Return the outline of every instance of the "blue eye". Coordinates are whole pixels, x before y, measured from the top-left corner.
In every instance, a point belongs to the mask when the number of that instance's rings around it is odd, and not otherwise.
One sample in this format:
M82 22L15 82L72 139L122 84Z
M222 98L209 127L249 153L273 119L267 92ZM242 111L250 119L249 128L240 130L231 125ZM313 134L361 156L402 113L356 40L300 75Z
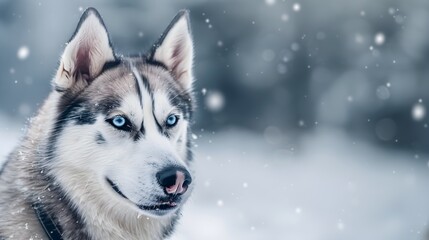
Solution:
M166 120L166 123L167 127L172 127L176 125L179 119L176 115L172 114L168 116Z
M115 116L112 120L112 124L116 127L120 128L124 126L126 122L126 119L124 117L120 116Z
M133 126L129 119L127 117L119 115L117 115L112 118L106 119L106 122L110 123L112 126L120 130L127 131L131 131L133 128Z

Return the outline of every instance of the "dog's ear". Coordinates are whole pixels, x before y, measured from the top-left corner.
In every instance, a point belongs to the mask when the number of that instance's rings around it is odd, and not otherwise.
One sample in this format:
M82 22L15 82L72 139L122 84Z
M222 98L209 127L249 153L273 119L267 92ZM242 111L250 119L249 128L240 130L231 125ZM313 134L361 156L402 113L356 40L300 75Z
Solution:
M85 86L92 80L99 75L106 63L115 60L115 55L109 39L108 33L106 29L99 13L93 8L88 8L83 14L73 35L67 45L61 58L60 65L54 80L54 87L60 91L64 91L77 84L81 86Z
M182 88L187 90L192 88L193 76L192 68L193 62L193 44L189 20L189 14L188 10L181 10L175 17L157 42L153 47L149 57L150 60L158 62L166 66L176 80L178 81Z

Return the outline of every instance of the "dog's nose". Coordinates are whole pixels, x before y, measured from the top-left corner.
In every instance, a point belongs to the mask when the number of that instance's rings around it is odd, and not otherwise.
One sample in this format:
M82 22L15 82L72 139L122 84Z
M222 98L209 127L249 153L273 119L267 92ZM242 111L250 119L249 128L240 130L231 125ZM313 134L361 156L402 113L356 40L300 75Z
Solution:
M165 190L167 194L174 194L178 195L183 194L187 191L189 185L191 184L192 180L190 173L186 170L182 168L175 167L171 167L163 170L157 173L156 175L158 182Z

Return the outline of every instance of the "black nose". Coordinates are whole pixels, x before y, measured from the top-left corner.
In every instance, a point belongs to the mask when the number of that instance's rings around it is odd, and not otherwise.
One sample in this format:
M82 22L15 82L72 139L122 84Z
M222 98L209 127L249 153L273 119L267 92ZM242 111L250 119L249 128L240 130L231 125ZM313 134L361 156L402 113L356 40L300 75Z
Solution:
M185 169L178 167L169 167L162 170L156 174L156 175L158 182L163 188L167 194L174 194L178 195L183 194L187 191L189 185L191 184L192 180L190 173Z

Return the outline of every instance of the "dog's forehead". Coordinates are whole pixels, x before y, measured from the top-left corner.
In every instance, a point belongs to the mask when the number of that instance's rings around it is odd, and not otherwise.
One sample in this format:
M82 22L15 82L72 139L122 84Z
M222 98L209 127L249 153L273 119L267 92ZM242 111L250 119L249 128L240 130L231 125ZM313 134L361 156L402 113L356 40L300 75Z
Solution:
M149 61L145 58L139 58L135 59L129 59L128 63L134 75L139 74L142 79L148 83L144 86L149 88L148 90L152 92L167 90L177 90L180 88L177 84L177 81L175 81L168 70L161 64L155 64ZM133 76L137 78L139 76Z
M159 92L167 92L176 90L171 75L161 67L140 62L133 63L127 62L122 62L114 67L103 72L91 85L86 94L90 96L92 101L97 102L107 98L116 98L131 94L138 94L139 82L137 77L144 79L144 83L142 83L147 90L152 93ZM133 68L137 69L138 76L133 72Z
M183 100L189 97L180 96L188 94L180 90L179 86L168 71L162 66L147 63L143 60L137 61L126 61L122 60L121 62L103 72L100 76L96 78L85 92L84 99L92 105L98 106L103 109L103 113L107 114L113 110L118 108L127 113L140 115L138 109L142 110L144 101L153 101L154 109L159 113L164 113L171 110L175 107L180 111L188 118L190 115L190 102ZM148 93L150 97L144 98L143 93Z

